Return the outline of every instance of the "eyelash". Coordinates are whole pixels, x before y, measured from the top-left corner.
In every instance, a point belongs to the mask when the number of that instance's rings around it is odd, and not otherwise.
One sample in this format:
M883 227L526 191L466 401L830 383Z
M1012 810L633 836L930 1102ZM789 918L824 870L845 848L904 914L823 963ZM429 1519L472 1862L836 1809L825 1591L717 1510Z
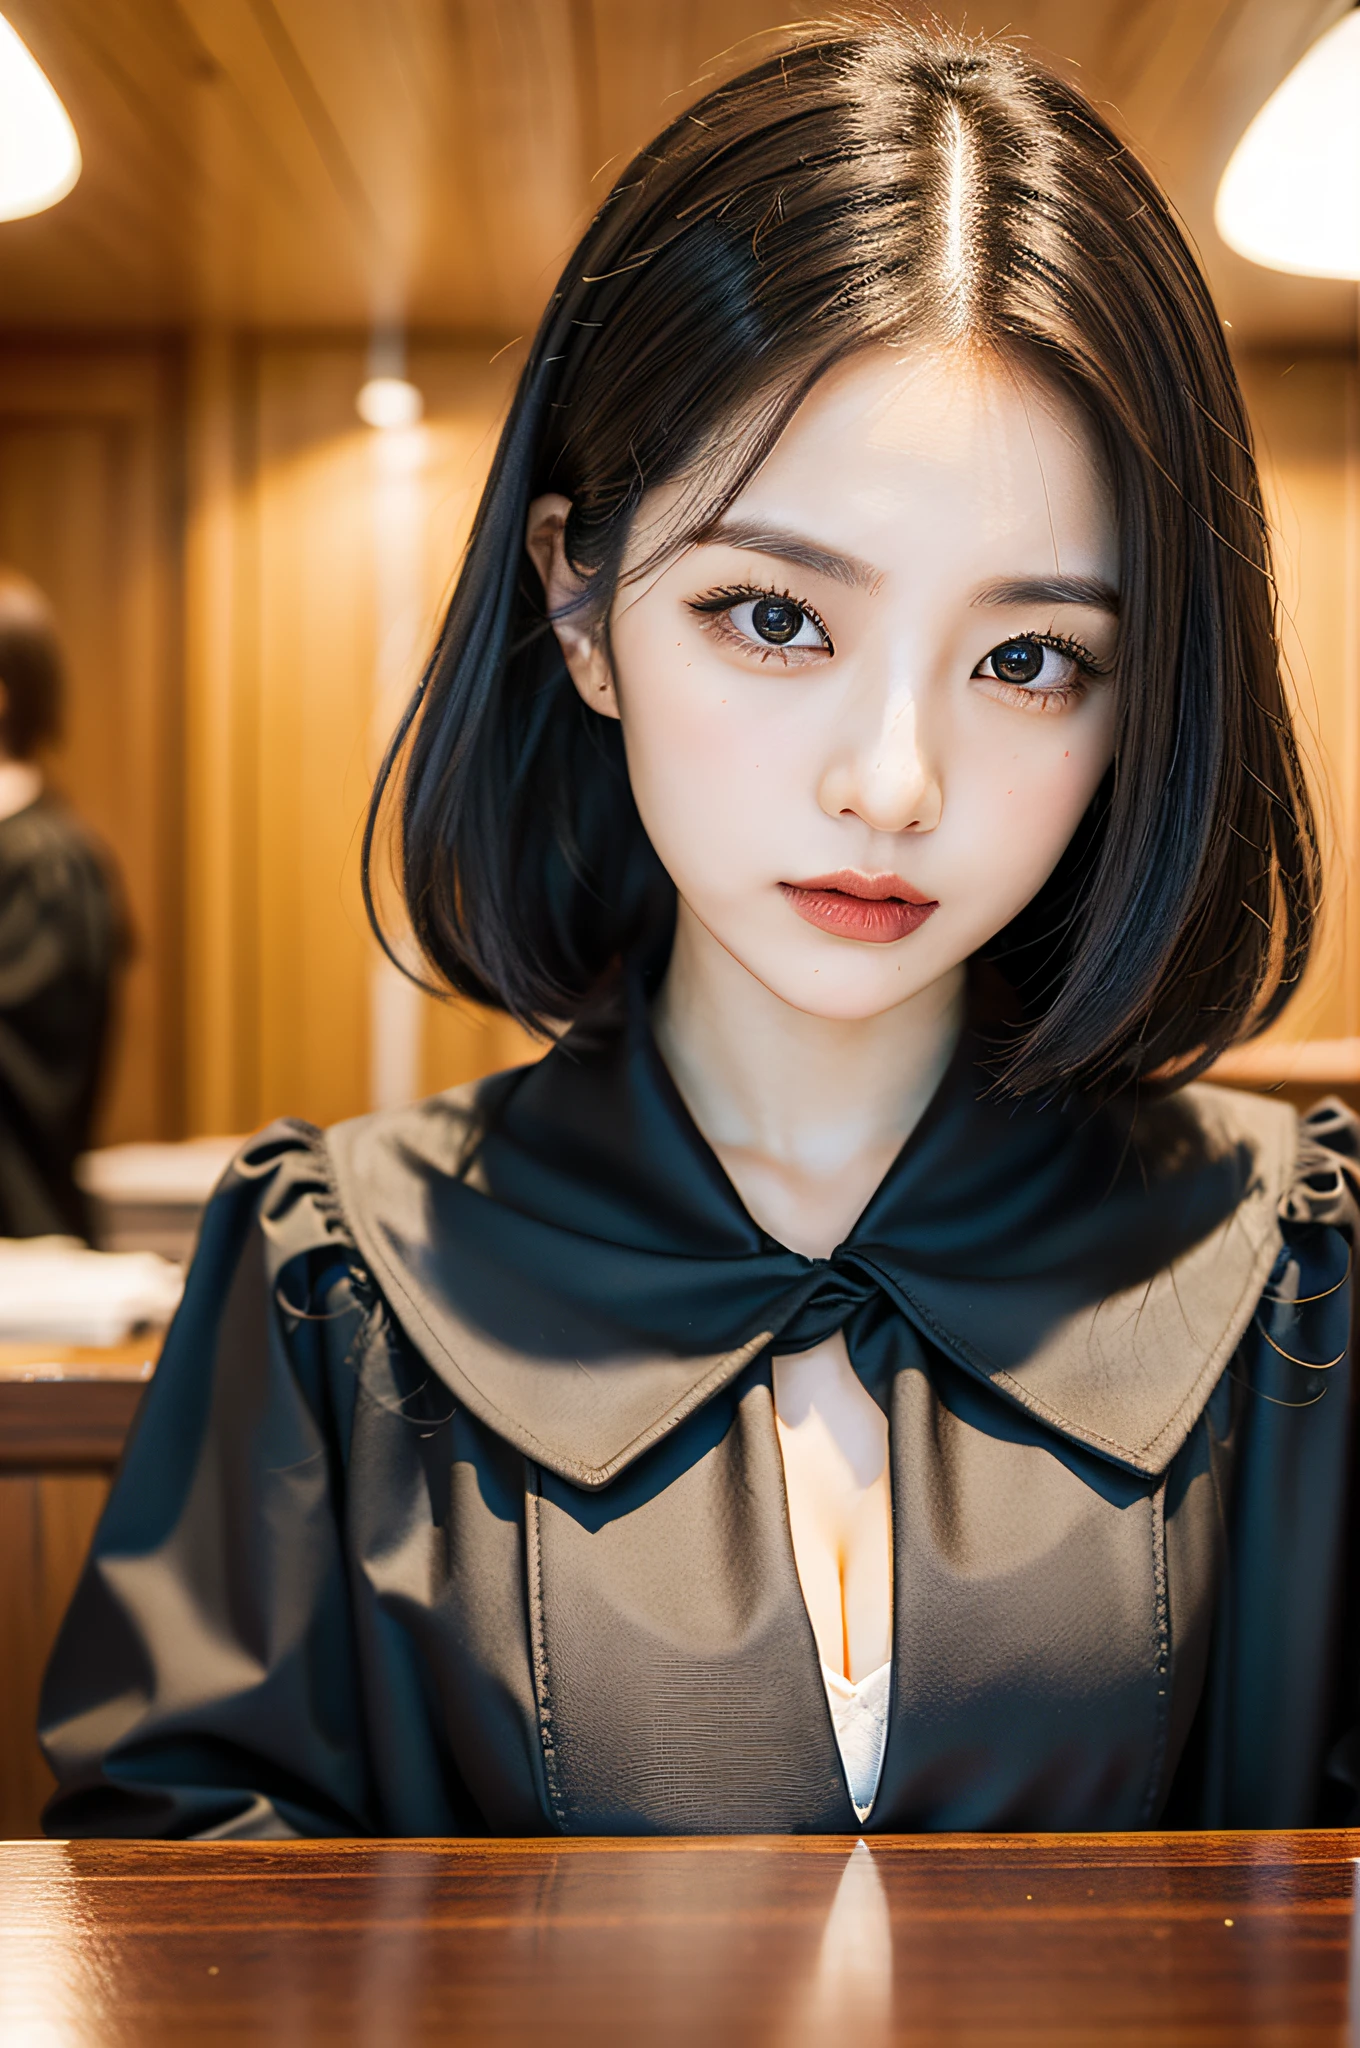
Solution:
M718 587L704 596L687 601L689 609L710 622L713 630L747 653L755 652L763 662L774 655L787 665L790 654L798 657L811 653L834 654L834 644L825 623L814 606L788 589L778 590L768 586L742 585ZM765 599L783 600L797 607L822 635L825 642L824 649L784 648L772 643L760 646L733 630L726 615L739 604L760 601Z

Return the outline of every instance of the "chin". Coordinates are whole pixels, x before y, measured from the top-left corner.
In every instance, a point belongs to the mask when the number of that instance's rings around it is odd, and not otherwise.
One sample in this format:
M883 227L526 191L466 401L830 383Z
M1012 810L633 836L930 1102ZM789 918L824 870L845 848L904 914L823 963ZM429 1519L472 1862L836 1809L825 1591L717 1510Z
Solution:
M893 947L891 960L881 957L886 949L874 947L875 960L821 957L807 963L742 961L749 971L774 995L795 1010L830 1021L850 1023L867 1021L895 1009L950 971L948 966L909 964ZM911 944L909 940L901 942L903 951Z

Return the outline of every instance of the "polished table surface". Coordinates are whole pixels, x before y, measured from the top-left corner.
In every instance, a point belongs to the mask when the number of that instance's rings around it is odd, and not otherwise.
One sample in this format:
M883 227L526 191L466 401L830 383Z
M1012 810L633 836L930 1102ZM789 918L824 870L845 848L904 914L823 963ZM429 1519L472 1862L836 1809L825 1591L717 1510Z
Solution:
M85 2048L85 2044L394 2043L778 2043L1024 2048L1156 2042L1278 2048L1353 2042L1352 1915L1360 1832L1253 1835L902 1837L865 1843L826 1838L261 1844L0 1844L0 2040L17 2048Z

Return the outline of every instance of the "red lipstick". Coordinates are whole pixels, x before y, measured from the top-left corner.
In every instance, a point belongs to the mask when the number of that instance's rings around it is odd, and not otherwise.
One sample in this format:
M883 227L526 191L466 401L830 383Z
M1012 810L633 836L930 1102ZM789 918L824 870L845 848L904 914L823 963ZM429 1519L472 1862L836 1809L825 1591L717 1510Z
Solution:
M811 924L836 935L872 943L893 943L918 929L938 906L937 900L927 898L896 875L844 870L798 883L780 883L780 889L797 913Z

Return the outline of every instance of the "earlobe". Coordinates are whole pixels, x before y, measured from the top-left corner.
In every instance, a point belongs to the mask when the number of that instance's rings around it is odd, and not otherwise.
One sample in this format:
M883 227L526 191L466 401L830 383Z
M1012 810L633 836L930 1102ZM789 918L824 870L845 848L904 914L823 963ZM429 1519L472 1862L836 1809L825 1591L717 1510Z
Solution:
M611 662L601 636L574 610L584 585L565 554L565 527L571 508L570 500L557 492L537 497L530 506L524 543L543 585L546 609L570 676L583 701L598 714L617 719L620 715Z

